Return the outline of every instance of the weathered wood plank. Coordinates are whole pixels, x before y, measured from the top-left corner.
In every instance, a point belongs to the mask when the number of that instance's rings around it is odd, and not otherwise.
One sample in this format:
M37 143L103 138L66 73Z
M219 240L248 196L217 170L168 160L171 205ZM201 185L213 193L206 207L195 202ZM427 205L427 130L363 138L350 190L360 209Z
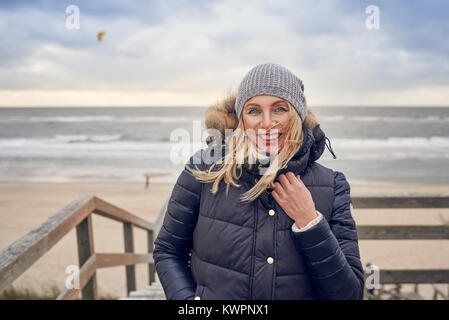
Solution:
M357 226L358 238L361 240L395 240L406 239L410 240L439 239L449 239L449 225L434 225L430 226L410 225L389 226L379 225L361 225Z
M80 289L68 289L66 288L58 295L57 300L71 300L76 298L82 288L84 288L88 282L92 277L95 273L96 269L96 254L92 254L79 270L79 281Z
M0 252L0 291L4 289L31 266L35 262L40 258L72 229L82 221L94 208L93 196L86 196L73 201L40 225L13 243L7 248Z
M121 222L127 222L132 224L142 229L146 230L150 230L154 227L151 223L128 212L101 199L96 197L94 197L95 204L95 208L94 212L99 215Z
M94 243L92 227L92 216L90 213L76 228L77 240L78 248L79 264L81 268L88 259L95 253L94 248ZM95 300L97 296L97 287L96 274L94 273L87 283L82 289L82 299L87 300Z
M351 197L354 209L363 209L386 208L449 208L449 197L432 197L417 197L411 196L413 197Z
M139 263L155 263L151 254L122 253L96 253L96 261L97 261L96 265L97 269L102 268L113 267L127 265L131 265Z
M445 283L449 283L449 269L432 269L410 270L394 270L380 269L379 280L381 284L397 284L404 283L417 284ZM371 273L365 273L365 278L368 277Z
M124 237L124 242L125 252L129 253L133 253L134 251L133 234L133 228L131 223L125 223L127 222L123 223ZM135 276L135 265L128 265L125 267L126 275L127 290L128 296L131 291L137 290L136 289Z

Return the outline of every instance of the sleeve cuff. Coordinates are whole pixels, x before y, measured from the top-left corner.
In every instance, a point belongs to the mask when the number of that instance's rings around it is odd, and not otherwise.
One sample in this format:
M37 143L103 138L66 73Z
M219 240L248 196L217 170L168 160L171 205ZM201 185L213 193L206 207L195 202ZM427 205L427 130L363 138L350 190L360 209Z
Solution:
M299 228L294 222L291 228L293 232L303 232L311 228L320 222L323 216L317 209L316 211L318 215L318 216L308 223L305 227L301 228Z

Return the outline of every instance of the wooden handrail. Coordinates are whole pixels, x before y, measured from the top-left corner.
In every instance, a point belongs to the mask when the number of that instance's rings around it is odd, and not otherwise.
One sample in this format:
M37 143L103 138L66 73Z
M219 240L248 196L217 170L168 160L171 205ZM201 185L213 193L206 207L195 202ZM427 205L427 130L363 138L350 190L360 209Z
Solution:
M0 252L0 291L4 289L30 267L68 233L76 227L77 231L78 251L80 266L79 275L80 287L83 299L93 299L97 298L96 277L96 269L117 266L126 266L127 288L129 292L135 289L135 263L147 263L149 267L149 280L150 284L155 281L155 269L152 255L153 249L154 233L160 230L154 230L153 224L103 200L94 196L85 196L73 201L43 223L22 237ZM125 253L98 253L94 251L91 213L100 215L123 223L124 227ZM133 226L147 231L148 239L148 254L135 254L133 242ZM65 289L59 294L58 299L73 299L79 294L79 289ZM166 212L167 201L157 220L158 225Z
M357 225L358 240L449 240L449 224L442 225ZM422 208L449 208L449 197L445 196L437 196L387 197L382 196L378 197L351 197L354 208L361 209L409 208L407 209ZM427 284L432 283L449 284L449 269L443 269L379 269L379 278L380 284L389 284L400 285L405 283L414 284L416 293L418 284ZM447 298L447 296L434 286L434 299L441 293L442 297ZM364 273L365 278L370 277L373 270L364 269Z
M388 225L365 225L357 227L358 237L361 240L433 240L438 240L449 239L449 225L437 225L433 226L423 225L400 225L396 226Z
M369 209L392 208L449 208L449 196L444 196L439 197L437 196L405 196L403 197L399 196L387 197L383 196L375 197L362 197L359 196L355 197L351 197L354 208L361 209Z
M80 270L79 276L80 288L84 288L97 269L104 268L120 266L125 265L134 265L138 263L154 263L152 255L146 254L132 254L128 253L120 254L113 253L109 254L103 254L97 253L92 255L84 264ZM57 298L59 300L66 300L75 298L79 292L79 290L66 288L61 292Z
M121 222L126 222L131 224L144 230L153 230L153 225L149 222L126 211L97 197L94 197L95 201L95 206L94 213L98 214L105 217Z
M411 269L379 269L380 274L379 276L380 284L400 284L404 283L415 284L443 283L445 284L448 283L449 275L449 269L421 269L417 270ZM369 276L372 273L366 272L365 274L365 278Z
M56 214L21 238L16 241L7 248L0 252L0 290L2 290L11 283L41 257L71 230L75 227L94 210L94 201L93 197L84 197L74 201L56 213Z

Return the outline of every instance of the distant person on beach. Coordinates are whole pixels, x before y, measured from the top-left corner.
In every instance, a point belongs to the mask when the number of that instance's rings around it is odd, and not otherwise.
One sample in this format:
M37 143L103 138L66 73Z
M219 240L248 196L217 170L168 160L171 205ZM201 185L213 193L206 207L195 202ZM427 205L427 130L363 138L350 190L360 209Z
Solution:
M272 63L265 63L253 67L242 80L236 93L208 109L206 116L206 127L216 133L208 139L208 147L197 152L192 156L175 184L170 198L162 227L155 241L154 259L157 272L167 299L184 300L277 300L320 299L363 299L364 277L359 251L357 231L353 217L349 183L343 173L327 168L317 163L326 145L335 159L333 151L326 143L326 137L313 113L307 108L302 81L285 67Z

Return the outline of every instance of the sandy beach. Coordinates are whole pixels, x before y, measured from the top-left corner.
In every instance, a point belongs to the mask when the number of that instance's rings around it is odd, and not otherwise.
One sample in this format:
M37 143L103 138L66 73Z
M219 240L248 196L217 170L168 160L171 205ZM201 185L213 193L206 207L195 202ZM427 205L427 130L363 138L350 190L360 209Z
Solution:
M78 197L86 195L95 195L151 222L155 221L166 199L170 196L173 184L151 184L146 190L143 183L82 183L6 182L0 184L0 249L3 249L53 215L60 209ZM363 264L370 262L382 268L449 268L449 240L374 241L362 240L359 245ZM14 282L16 288L30 288L39 291L54 284L62 288L67 276L65 270L68 265L74 265L78 263L75 232L71 231L68 235L39 260L33 266ZM355 217L357 225L380 224L402 224L435 225L449 223L449 209L412 209L360 210L355 210ZM122 224L94 215L94 243L96 252L123 252L123 237ZM421 186L371 187L351 185L351 196L375 195L449 195L449 186ZM125 273L124 266L99 270L97 274L97 281L100 295L122 297L126 295ZM137 277L137 289L144 289L148 281L147 265L138 265L136 269ZM135 228L135 252L146 253L146 233ZM431 295L430 286L422 285L423 294Z

